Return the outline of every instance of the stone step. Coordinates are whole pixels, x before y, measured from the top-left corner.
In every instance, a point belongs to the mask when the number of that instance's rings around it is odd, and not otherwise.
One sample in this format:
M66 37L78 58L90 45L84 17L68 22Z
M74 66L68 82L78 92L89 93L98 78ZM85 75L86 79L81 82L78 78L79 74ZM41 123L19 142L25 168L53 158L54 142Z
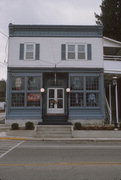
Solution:
M37 131L68 131L72 129L70 128L58 128L60 127L56 128L48 128L41 127L37 128Z
M71 138L73 136L70 134L50 134L52 135L48 134L43 134L39 135L41 134L36 134L35 137L42 138Z
M71 133L71 129L70 131L36 131L36 133L41 134L70 134Z
M47 127L52 128L52 127L56 128L54 127L58 128L59 126L59 128L63 127L61 128L69 127L69 128L73 126L71 125L37 125L37 127L42 127L46 128Z
M41 132L37 132L37 135L44 135L42 134L47 135L58 135L56 134L61 135L70 135L72 133L70 132L45 132L47 133Z
M63 138L72 137L72 125L37 125L36 128L35 137L50 138L60 138L58 137Z
M10 125L0 124L0 128L1 130L6 129L10 129L12 127Z

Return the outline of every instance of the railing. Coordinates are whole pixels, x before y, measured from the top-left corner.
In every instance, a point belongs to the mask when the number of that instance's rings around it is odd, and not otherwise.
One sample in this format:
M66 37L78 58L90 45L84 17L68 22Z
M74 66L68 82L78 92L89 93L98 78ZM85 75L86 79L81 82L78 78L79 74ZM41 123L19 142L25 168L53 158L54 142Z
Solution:
M106 95L105 94L105 99L107 112L107 115L109 119L109 122L111 125L112 121L112 114L111 109L108 102Z
M121 56L117 56L109 55L104 55L104 60L115 61L121 61Z

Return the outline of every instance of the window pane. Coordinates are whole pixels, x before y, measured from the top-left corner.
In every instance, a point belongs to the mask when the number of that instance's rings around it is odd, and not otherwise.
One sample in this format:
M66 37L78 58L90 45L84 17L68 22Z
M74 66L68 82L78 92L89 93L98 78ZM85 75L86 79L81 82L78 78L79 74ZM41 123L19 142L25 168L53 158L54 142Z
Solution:
M33 59L34 57L34 45L32 44L27 44L26 47L26 59Z
M54 99L50 99L49 102L49 108L55 108L55 100Z
M27 88L29 90L39 90L40 88L40 77L34 77L30 76L32 77L28 77L28 81Z
M49 98L54 98L54 89L50 89L49 92Z
M84 106L84 102L83 93L70 93L70 106L76 107L78 106L82 107L80 106Z
M68 45L68 51L71 52L75 52L75 45Z
M27 44L26 47L27 52L29 52L33 51L33 44Z
M85 59L85 53L78 53L78 59Z
M61 108L59 109L63 108L63 99L58 99L57 104L57 108Z
M83 45L78 45L78 59L85 59L85 46Z
M24 90L24 77L13 77L12 80L12 90Z
M27 96L27 106L40 106L40 94L38 93L28 93Z
M85 46L83 45L78 45L78 52L85 52Z
M83 90L83 77L77 76L73 76L75 77L71 77L70 82L70 86L71 90Z
M68 59L75 59L75 45L68 45Z
M33 59L33 52L26 52L26 59Z
M69 52L68 53L68 59L75 59L75 53Z
M12 93L12 97L11 102L13 107L20 107L24 106L24 93Z
M63 98L63 90L62 89L58 89L57 92L57 98Z
M97 77L86 77L86 90L99 90L99 78Z
M87 93L86 96L86 106L94 107L99 106L99 94L97 93Z

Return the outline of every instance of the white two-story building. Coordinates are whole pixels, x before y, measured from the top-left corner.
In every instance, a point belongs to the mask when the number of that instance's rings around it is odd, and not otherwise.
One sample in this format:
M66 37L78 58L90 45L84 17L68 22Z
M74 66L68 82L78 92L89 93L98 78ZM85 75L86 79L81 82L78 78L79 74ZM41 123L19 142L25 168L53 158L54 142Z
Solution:
M121 63L120 59L121 49L121 43L107 38L103 38L102 31L102 26L81 26L59 25L19 25L9 24L9 38L8 61L7 105L6 124L15 122L24 123L29 120L36 123L41 122L45 124L58 124L72 122L72 123L79 122L87 124L102 124L106 118L106 109L104 83L104 77L105 79L106 89L111 90L111 82L114 75L119 78L121 71ZM107 98L107 105L110 118L112 122L111 105L110 98ZM111 94L116 93L111 91L112 92L107 92L107 97Z

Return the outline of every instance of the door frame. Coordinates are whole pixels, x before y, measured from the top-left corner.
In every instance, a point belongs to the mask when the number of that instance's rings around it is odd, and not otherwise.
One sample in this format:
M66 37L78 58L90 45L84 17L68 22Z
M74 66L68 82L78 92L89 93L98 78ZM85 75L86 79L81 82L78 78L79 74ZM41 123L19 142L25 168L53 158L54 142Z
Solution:
M59 114L63 115L65 110L64 111L65 107L65 99L64 92L64 88L59 87L61 88L57 87L50 87L52 88L47 88L47 114L49 114L54 115ZM63 99L63 108L57 108L57 104L58 103L54 104L54 108L49 108L49 91L50 89L54 89L54 98L53 98L57 103L57 99L60 99L57 97L57 92L60 88L63 92L63 98L59 98L62 99Z

